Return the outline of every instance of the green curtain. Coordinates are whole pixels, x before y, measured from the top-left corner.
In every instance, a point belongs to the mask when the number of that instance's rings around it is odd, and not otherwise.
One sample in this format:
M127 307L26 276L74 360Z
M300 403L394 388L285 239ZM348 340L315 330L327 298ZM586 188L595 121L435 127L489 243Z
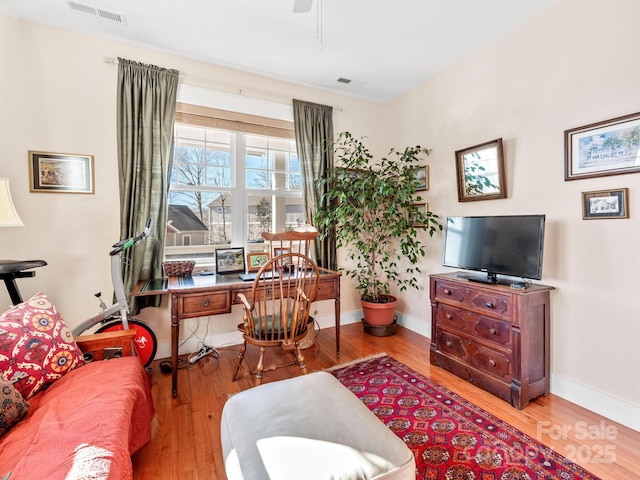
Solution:
M121 240L137 235L143 231L148 218L152 218L153 222L149 239L126 251L123 271L125 291L129 293L138 281L162 277L162 265L166 229L168 193L173 147L176 100L179 72L118 58L117 133L121 217L120 222ZM131 297L129 303L132 312L136 313L145 306L160 306L160 297Z
M301 165L303 199L306 217L308 222L312 222L313 217L317 210L322 207L323 198L325 191L316 185L316 180L325 177L328 169L333 167L333 132L332 107L293 99L293 107L295 135L298 155ZM319 266L333 270L337 269L335 235L333 230L316 239L316 261Z

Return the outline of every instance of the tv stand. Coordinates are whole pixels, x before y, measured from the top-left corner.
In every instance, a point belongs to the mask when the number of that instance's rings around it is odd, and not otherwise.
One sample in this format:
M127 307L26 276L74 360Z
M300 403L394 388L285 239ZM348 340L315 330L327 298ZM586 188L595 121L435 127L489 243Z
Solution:
M555 287L533 284L527 290L506 285L474 281L470 278L462 278L459 273L430 275L430 296L432 316L432 326L430 350L430 363L443 368L479 387L509 402L517 409L523 409L532 398L549 393L550 383L550 293Z

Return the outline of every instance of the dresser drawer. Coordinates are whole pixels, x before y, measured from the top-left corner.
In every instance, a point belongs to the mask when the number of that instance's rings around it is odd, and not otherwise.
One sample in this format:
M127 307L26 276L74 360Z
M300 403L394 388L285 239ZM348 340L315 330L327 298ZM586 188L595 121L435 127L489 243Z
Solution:
M506 383L510 382L513 376L513 364L510 352L503 352L492 349L479 343L473 339L465 336L458 336L453 333L442 330L438 330L436 344L437 342L437 350L450 357L454 357L462 362L475 368L480 371L491 375Z
M198 293L182 295L178 304L179 314L181 318L185 318L212 315L231 312L231 301L229 292L220 291L222 292L216 292Z
M511 350L512 346L511 335L511 324L507 322L470 311L442 304L438 305L436 319L437 327L465 334L469 336L483 339L497 346Z
M506 318L512 318L512 298L508 295L504 295L471 287L464 284L439 280L435 280L435 286L434 297L436 301L445 303L451 305L458 305L462 308L469 308L492 315L496 315Z

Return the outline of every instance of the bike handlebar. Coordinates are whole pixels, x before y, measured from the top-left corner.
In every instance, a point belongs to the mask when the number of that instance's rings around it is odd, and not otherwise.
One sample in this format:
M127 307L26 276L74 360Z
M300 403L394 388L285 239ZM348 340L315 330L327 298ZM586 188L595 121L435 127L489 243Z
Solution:
M148 236L150 232L150 228L152 224L152 218L148 218L144 229L142 233L136 237L132 237L126 240L123 240L113 245L114 249L110 253L111 256L117 255L123 251L128 249L143 240Z

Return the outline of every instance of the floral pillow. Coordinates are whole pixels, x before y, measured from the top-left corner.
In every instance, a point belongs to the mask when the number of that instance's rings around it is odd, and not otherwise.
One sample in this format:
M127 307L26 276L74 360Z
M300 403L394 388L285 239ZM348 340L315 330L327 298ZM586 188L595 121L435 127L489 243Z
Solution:
M4 376L0 374L0 437L10 429L14 425L19 422L24 415L29 411L29 404L22 396Z
M75 367L83 363L82 354L75 342L72 335L57 310L44 293L39 293L27 301L15 306L0 316L0 372L27 400L44 387L61 377Z

